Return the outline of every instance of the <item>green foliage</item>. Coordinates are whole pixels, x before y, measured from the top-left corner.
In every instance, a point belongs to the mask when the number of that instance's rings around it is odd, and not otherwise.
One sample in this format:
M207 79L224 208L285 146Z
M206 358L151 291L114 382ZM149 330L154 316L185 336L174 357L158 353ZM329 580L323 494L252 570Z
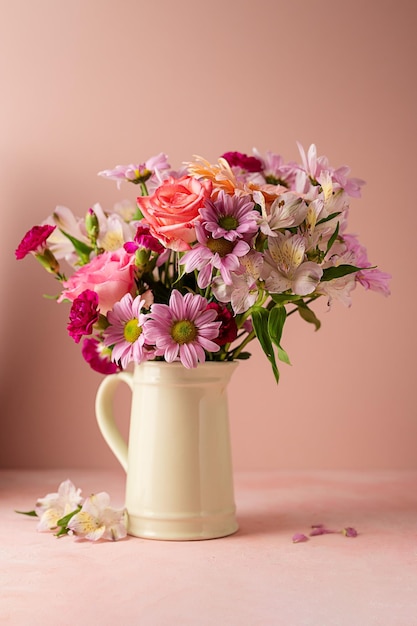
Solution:
M75 250L79 257L81 265L87 264L90 260L90 255L93 250L90 246L73 237L64 231L60 229L61 233L70 240Z
M277 356L279 360L290 365L290 360L288 355L281 345L281 340L283 328L286 320L287 314L283 305L277 305L270 309L256 307L252 313L252 320L255 333L266 356L271 364L274 376L277 384L279 380L279 372L276 361L274 346L276 347Z
M321 322L317 317L314 311L308 307L308 305L303 301L297 302L298 311L302 319L309 323L315 324L315 329L317 332L321 326Z
M345 276L346 275L359 271L363 268L361 268L351 265L346 264L342 264L338 266L334 266L324 269L323 272L322 281L328 281Z

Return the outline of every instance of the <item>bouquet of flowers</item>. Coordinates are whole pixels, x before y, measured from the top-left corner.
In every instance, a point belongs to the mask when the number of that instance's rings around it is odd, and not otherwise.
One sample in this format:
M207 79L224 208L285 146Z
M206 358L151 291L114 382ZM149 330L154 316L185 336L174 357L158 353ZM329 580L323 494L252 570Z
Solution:
M121 185L124 180L137 186L140 194L135 202L122 202L107 212L97 203L80 219L67 208L59 206L43 224L35 226L26 234L16 250L16 258L21 259L30 253L62 284L56 301L70 303L68 331L76 343L82 341L82 354L91 367L100 373L109 374L148 360L180 361L186 368L193 368L205 360L226 361L248 358L247 346L256 337L271 364L276 380L279 376L277 360L289 363L289 358L282 345L282 333L287 317L295 313L318 329L321 325L310 304L323 295L330 305L337 300L350 306L352 291L359 282L363 287L389 295L389 275L370 265L365 249L355 236L346 232L350 197L359 197L363 181L349 177L349 167L332 168L326 157L318 157L315 146L311 145L307 152L299 145L301 163L285 162L282 157L271 152L262 155L255 150L252 156L236 152L226 152L213 164L198 156L177 170L171 169L166 155L162 153L142 163L102 171L98 174Z

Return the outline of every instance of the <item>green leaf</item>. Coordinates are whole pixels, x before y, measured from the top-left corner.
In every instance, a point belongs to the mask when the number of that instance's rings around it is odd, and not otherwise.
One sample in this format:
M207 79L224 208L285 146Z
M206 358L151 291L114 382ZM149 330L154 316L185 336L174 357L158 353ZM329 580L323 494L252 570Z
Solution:
M277 347L277 354L280 361L290 365L290 360L286 351L282 348L281 343L282 332L287 316L285 308L282 306L277 306L270 310L268 322L268 330L271 340Z
M283 328L286 320L286 311L284 306L277 306L270 310L268 321L268 332L270 337L272 341L275 345L280 346Z
M15 510L15 513L24 515L34 517L38 517L38 516L35 510L24 512L26 511L21 511Z
M333 245L338 235L339 231L339 222L338 222L334 232L328 242L325 254L325 257Z
M301 299L299 295L288 294L282 293L280 294L270 294L271 298L275 303L280 305L284 305L291 302L294 302Z
M316 332L321 327L321 323L312 309L310 309L306 303L303 301L297 304L299 314L300 314L301 318L305 320L306 322L311 323L315 325Z
M83 264L88 263L90 259L90 255L93 249L89 246L83 242L79 241L79 240L60 229L60 232L71 241L79 257Z
M335 212L324 218L323 218L316 223L316 226L324 223L331 220L341 214L340 210L339 212Z
M268 330L269 311L261 307L255 307L252 312L252 320L255 333L266 356L271 364L276 382L278 383L279 379L279 375L272 343Z
M287 365L291 365L291 363L288 355L286 351L280 346L277 347L277 352L279 360L287 364Z
M354 273L363 269L352 265L342 264L342 265L330 267L323 270L323 275L321 281L329 281L338 278L342 277L349 274Z
M57 521L57 526L62 526L60 527L66 528L67 525L71 518L81 510L81 506L78 506L75 510L69 513L61 518Z
M236 357L236 359L245 360L249 359L251 357L251 353L247 352L240 352Z

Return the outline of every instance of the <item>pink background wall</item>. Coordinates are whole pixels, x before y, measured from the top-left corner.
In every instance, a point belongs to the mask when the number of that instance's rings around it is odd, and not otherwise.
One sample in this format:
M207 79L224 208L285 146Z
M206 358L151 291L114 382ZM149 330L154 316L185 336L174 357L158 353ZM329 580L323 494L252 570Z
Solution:
M36 0L0 1L1 135L0 169L2 213L1 242L1 464L6 467L116 467L116 462L100 437L94 418L94 396L101 377L90 370L66 332L68 308L42 298L42 293L55 293L55 283L33 259L15 262L14 250L24 233L62 203L81 216L96 200L106 208L132 191L96 177L98 171L118 164L141 161L164 150L175 167L196 153L213 160L225 150L273 150L288 159L297 159L296 139L307 146L313 141L334 166L349 164L353 175L367 180L362 200L352 202L350 230L359 234L372 262L393 275L391 298L356 289L351 310L338 305L329 313L318 303L323 325L319 333L297 319L290 318L283 341L294 365L282 368L281 383L277 389L267 362L255 345L252 360L241 365L229 391L235 469L280 468L417 468L416 366L416 207L412 192L416 178L416 13L414 0L288 1L259 0L255 2L215 0L211 2L120 0ZM120 393L121 406L127 406L127 394Z

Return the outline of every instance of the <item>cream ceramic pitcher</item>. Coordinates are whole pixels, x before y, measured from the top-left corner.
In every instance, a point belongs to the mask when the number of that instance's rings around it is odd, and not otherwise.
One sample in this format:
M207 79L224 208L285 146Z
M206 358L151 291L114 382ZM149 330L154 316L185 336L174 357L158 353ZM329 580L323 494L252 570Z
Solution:
M230 362L207 362L194 369L187 369L180 363L149 361L135 366L134 373L124 372L105 377L98 390L96 400L96 417L103 437L127 473L126 486L126 506L128 514L128 533L138 537L169 540L194 540L221 537L234 533L238 529L235 512L227 398L227 385L238 363ZM128 447L116 425L112 408L114 391L122 381L133 390Z

